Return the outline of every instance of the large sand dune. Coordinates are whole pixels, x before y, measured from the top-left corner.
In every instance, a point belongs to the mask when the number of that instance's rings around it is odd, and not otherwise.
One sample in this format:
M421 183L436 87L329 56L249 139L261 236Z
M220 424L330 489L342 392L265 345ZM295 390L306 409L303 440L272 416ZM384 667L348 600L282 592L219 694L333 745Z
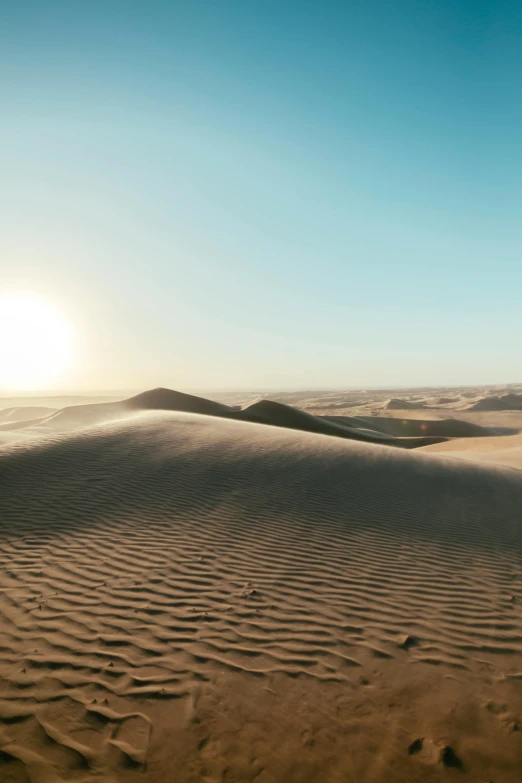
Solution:
M197 412L145 411L126 402L114 422L87 426L81 411L70 431L44 429L39 438L0 449L0 615L0 781L58 783L66 781L294 782L519 781L522 767L522 476L521 472L292 429ZM274 415L273 405L257 407L258 418Z
M258 423L373 443L385 443L401 448L412 449L439 443L455 437L487 436L493 434L487 428L451 419L432 421L386 419L375 417L345 416L318 416L306 411L278 401L263 399L240 406L232 406L197 396L161 388L157 388L120 401L69 406L54 411L48 415L30 419L18 412L14 421L7 417L4 423L0 423L0 438L6 432L17 432L21 438L40 436L55 432L71 431L127 418L131 414L156 410L188 412Z
M504 395L483 397L471 404L468 409L471 410L488 410L492 411L503 410L522 410L522 394L517 394L509 393Z

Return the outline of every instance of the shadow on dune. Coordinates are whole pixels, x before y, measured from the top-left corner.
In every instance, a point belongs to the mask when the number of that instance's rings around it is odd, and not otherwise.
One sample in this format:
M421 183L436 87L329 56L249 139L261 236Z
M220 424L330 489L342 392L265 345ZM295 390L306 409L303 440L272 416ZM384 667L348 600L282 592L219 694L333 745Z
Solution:
M206 415L168 415L131 418L102 427L0 451L0 535L12 535L31 530L45 537L95 524L104 528L109 517L114 528L130 517L146 527L186 523L194 532L212 519L226 539L228 530L259 533L265 526L277 531L281 520L291 520L293 534L305 541L319 523L326 536L336 536L344 530L380 531L393 538L403 536L484 547L489 549L520 547L520 528L518 521L522 487L518 471L509 471L386 449L368 448L363 442L348 448L331 438L292 437L285 427L248 427L217 416L216 427Z
M490 428L462 420L456 419L445 419L441 420L435 419L405 419L378 417L358 417L361 426L384 433L390 436L401 438L407 436L415 438L423 436L434 436L446 440L457 438L468 438L485 437L502 434L516 434L518 430L511 428ZM346 417L337 417L333 416L326 418L341 422Z
M283 403L263 399L243 407L231 406L201 397L164 388L156 388L139 394L122 401L69 406L41 418L0 424L0 430L13 430L30 429L31 434L36 434L76 429L109 422L125 417L130 413L145 411L171 411L191 413L256 423L364 442L387 445L408 449L444 442L452 438L473 437L483 437L499 434L498 430L490 429L466 422L451 419L427 421L398 419L379 417L317 416Z
M396 398L390 398L382 404L381 409L384 410L390 409L391 410L406 410L410 409L413 410L422 409L428 407L422 403L417 401L413 402L402 399Z
M454 438L485 437L499 434L498 428L488 428L472 423L455 419L435 420L405 420L381 417L317 416L286 404L264 399L253 403L243 408L233 407L196 396L162 388L144 392L125 401L122 405L131 410L168 410L195 413L257 423L360 441L383 444L409 449L447 441Z
M488 397L479 400L468 407L467 410L474 411L501 411L514 410L518 411L522 410L522 395L518 394L509 393L504 395Z
M368 425L356 418L344 417L342 421L337 421L331 418L316 416L283 403L267 400L260 400L243 408L233 407L196 396L162 388L157 388L137 395L119 404L124 405L127 410L167 410L194 413L273 426L342 438L373 443L384 443L408 449L445 441L446 438L439 433L424 434L416 433L414 437L409 437L409 433L390 433Z

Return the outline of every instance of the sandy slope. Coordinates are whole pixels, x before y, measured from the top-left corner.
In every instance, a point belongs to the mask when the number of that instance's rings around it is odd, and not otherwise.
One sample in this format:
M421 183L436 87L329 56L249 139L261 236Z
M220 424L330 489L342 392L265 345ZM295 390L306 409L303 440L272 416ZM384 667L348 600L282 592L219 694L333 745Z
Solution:
M507 410L522 410L522 394L517 394L509 393L504 395L498 395L481 398L469 406L469 410L484 410L488 411Z
M512 436L477 438L472 441L460 439L450 442L428 446L422 450L426 452L442 454L455 458L506 466L522 470L522 434L517 434Z
M111 402L68 406L42 417L31 419L20 418L0 424L0 442L10 442L16 438L23 439L45 435L54 432L73 431L77 429L124 419L133 414L153 410L181 411L252 422L328 435L339 438L378 443L385 443L407 449L441 442L447 439L442 422L437 433L429 434L420 430L413 432L388 432L379 427L374 429L365 421L352 417L319 417L278 401L260 400L244 406L231 406L201 397L163 388L157 388L123 400Z
M407 781L520 781L522 709L522 477L519 471L492 468L354 441L192 413L135 413L125 420L0 449L0 616L0 780L12 782L102 781L303 783L309 781L396 783Z

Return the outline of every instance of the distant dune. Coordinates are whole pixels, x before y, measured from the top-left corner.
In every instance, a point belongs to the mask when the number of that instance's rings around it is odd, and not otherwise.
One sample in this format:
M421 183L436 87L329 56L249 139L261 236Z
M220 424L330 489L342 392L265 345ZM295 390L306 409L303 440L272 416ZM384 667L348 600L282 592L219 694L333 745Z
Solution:
M484 397L475 402L466 409L470 410L498 411L507 410L522 410L522 394L516 394L508 393L507 395Z
M252 422L327 435L348 439L379 443L385 442L401 448L413 448L440 442L445 436L418 432L413 438L407 433L388 434L378 429L362 428L356 419L346 419L341 423L317 416L279 402L261 400L241 408L237 406L233 407L197 396L162 388L157 388L121 401L72 406L66 407L40 419L0 425L0 432L15 429L26 430L26 434L36 435L48 432L67 431L123 419L132 413L149 410L167 410L194 413Z
M27 421L32 419L41 418L54 412L55 409L41 406L22 406L18 407L11 407L0 410L0 423L11 423L24 420Z
M147 410L165 410L182 411L216 416L223 415L232 410L227 405L201 397L164 388L156 388L136 395L118 404L128 409Z
M460 454L521 448L520 434L500 435L473 420L314 415L267 399L239 408L164 389L157 389L117 402L72 406L28 422L31 437L0 449L0 783L219 783L370 783L520 782L522 763L522 471L474 463ZM464 415L486 421L501 414L472 412ZM421 448L390 448L407 441Z
M439 437L441 441L457 438L491 437L496 432L490 428L469 422L456 419L408 419L377 417L364 417L357 418L359 425L367 426L370 430L376 430L395 438L408 436L414 438L425 436ZM340 422L344 417L329 416L328 419Z
M19 439L75 430L125 419L140 412L161 410L185 412L258 423L352 440L389 445L400 448L411 449L437 444L454 438L485 437L499 434L496 429L456 419L403 419L364 415L351 416L329 415L316 415L277 401L262 399L243 406L232 406L197 396L163 388L157 388L139 394L124 400L68 406L41 417L27 420L19 420L6 417L4 423L0 423L0 437L7 432L18 434ZM388 399L381 410L415 410L427 407L417 402L408 403L404 400ZM16 416L21 417L24 409L18 407ZM31 412L41 410L37 408L27 408Z
M381 407L385 410L390 409L397 409L402 410L423 408L424 406L421 402L415 401L408 401L403 399L395 398L390 398L383 403Z
M424 403L431 406L446 405L460 402L460 396L449 396L445 397L437 396L435 397L429 397L424 400Z

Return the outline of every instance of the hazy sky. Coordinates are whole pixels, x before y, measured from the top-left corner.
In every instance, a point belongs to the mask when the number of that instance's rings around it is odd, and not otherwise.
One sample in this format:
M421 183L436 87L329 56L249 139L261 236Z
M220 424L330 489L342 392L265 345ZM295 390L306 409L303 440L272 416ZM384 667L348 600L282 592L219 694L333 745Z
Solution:
M518 2L434 0L314 0L115 1L3 2L0 14L1 118L0 129L0 287L40 293L64 310L74 329L75 363L59 385L63 388L121 388L166 385L180 388L289 387L510 382L522 379L522 5Z

